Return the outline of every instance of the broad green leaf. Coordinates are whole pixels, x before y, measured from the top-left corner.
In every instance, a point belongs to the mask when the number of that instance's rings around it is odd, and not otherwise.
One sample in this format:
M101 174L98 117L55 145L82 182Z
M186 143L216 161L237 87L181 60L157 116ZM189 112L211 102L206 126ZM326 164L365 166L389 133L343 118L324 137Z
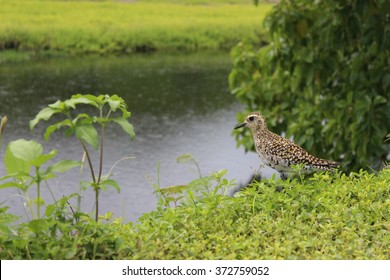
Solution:
M36 219L31 221L30 222L28 226L34 233L41 233L43 231L49 230L48 229L49 226L48 223L45 219Z
M119 185L115 180L111 179L106 179L108 180L101 181L100 184L100 188L103 188L101 189L106 190L108 186L114 187L118 192L119 194L120 190L120 186Z
M119 108L120 108L121 104L122 103L118 100L114 100L110 98L109 100L108 98L108 103L110 107L110 110L114 112Z
M46 107L39 112L34 119L30 121L29 126L31 130L35 127L38 122L42 120L47 120L51 118L51 116L57 113L62 112L58 109L49 107Z
M80 124L82 125L77 125L75 128L75 134L78 139L83 140L89 144L95 149L98 149L99 140L98 138L98 134L95 128L92 124Z
M81 104L88 104L98 108L100 106L100 102L98 97L94 95L88 94L75 94L77 95L72 95L71 99L69 99L69 103L74 105Z
M73 127L68 127L65 131L65 135L66 137L70 137L75 131L75 127L71 126Z
M61 173L65 172L75 167L76 167L80 166L81 162L79 161L67 160L63 160L61 161L56 163L48 167L46 173L52 172L56 172Z
M56 102L49 105L48 106L49 108L56 109L60 112L65 112L66 107L63 101L57 100Z
M57 150L52 150L51 152L47 154L43 154L39 156L34 160L33 159L30 163L35 166L38 167L42 166L43 164L51 159L57 154Z
M125 119L129 118L131 115L132 114L128 111L127 111L126 107L121 107L120 109L122 112L122 118Z
M133 125L130 124L126 119L119 117L115 118L112 118L111 120L121 126L124 131L133 139L135 137L135 133L134 130Z
M9 144L6 150L5 156L4 158L4 162L7 173L8 174L13 174L23 172L27 174L30 172L31 165L26 161L18 158L14 156L10 149L10 144Z
M52 125L48 126L45 132L44 137L44 138L47 142L51 134L55 132L57 130L64 126L66 126L70 127L72 124L70 120L69 119L65 119L65 120L56 123Z
M79 113L75 119L73 119L73 123L78 123L76 122L82 119L92 119L88 114L84 113L80 113L80 115Z
M54 204L50 204L46 206L45 215L46 217L50 217L54 212L57 208L58 207Z
M43 151L42 145L37 142L33 140L28 141L23 139L19 139L21 140L12 141L9 145L10 151L16 158L21 159L29 163L30 163L35 160L40 156L42 155L42 151Z

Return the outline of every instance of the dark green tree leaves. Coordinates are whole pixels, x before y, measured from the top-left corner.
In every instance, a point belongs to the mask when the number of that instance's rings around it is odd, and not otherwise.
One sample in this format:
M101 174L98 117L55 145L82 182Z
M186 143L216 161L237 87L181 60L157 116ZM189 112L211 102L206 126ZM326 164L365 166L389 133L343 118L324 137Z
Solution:
M250 111L259 110L264 114L271 129L278 133L284 132L296 142L316 155L343 162L343 169L348 170L378 168L389 152L389 143L384 141L390 130L390 77L390 1L363 1L359 0L345 1L323 1L300 0L296 1L282 1L274 7L271 13L264 21L269 33L270 43L259 49L241 44L233 50L234 67L229 77L230 87L239 100L246 105L246 110L237 116L240 120ZM252 146L249 134L236 131L237 141L248 149Z

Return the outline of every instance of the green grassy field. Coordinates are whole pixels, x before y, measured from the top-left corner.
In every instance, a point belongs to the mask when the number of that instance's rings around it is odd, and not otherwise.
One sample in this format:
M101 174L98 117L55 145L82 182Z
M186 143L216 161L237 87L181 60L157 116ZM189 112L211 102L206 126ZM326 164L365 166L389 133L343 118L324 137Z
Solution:
M125 1L87 1L9 0L0 0L0 51L29 51L38 52L45 51L75 53L112 53L116 52L127 53L153 50L174 51L180 50L229 49L241 40L258 41L262 38L262 20L272 6L268 4L263 4L255 7L250 0L240 1L222 1L218 0L210 1L195 0L177 1Z

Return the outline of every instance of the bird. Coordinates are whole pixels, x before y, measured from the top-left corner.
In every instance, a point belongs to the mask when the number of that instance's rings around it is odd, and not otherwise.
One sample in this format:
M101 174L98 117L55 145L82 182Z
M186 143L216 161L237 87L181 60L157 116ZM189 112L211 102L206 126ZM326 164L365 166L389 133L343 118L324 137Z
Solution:
M235 126L234 129L238 129L244 127L248 127L252 132L255 148L259 156L264 163L266 165L274 169L280 173L281 179L285 180L296 172L293 168L294 165L298 165L302 167L301 174L306 174L318 171L336 171L340 164L340 163L334 161L322 159L314 156L310 154L301 147L290 140L285 138L270 131L267 126L265 119L260 112L249 113L244 122Z

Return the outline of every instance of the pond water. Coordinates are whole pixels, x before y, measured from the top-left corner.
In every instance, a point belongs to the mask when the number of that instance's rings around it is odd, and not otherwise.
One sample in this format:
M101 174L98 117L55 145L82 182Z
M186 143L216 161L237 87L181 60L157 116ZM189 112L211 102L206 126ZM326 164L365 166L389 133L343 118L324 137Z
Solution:
M55 148L59 151L53 162L62 159L80 160L83 153L78 142L73 138L64 138L63 131L54 133L48 143L42 137L45 125L40 123L35 131L29 132L28 122L46 105L60 99L65 99L76 93L109 94L118 94L125 100L132 115L129 121L134 125L136 137L133 142L116 126L108 127L107 134L105 156L105 173L119 159L129 156L135 158L122 161L115 166L113 178L122 186L120 194L112 189L100 195L100 213L113 212L115 217L122 217L127 221L135 221L143 213L155 209L157 200L151 185L157 182L157 166L160 161L160 182L162 187L184 184L198 177L194 166L177 163L176 158L183 154L191 154L198 162L203 175L223 169L228 169L227 179L236 179L238 184L245 184L258 169L260 161L254 153L245 153L243 149L238 149L231 133L236 121L235 114L243 108L228 91L228 75L231 68L231 62L228 53L198 53L177 55L164 54L138 55L123 57L89 57L69 59L60 59L0 65L0 115L7 115L9 120L4 134L2 152L2 157L8 142L19 138L34 139L42 143L46 153ZM48 182L50 189L56 199L79 190L80 175L78 170L73 170ZM0 191L1 202L10 207L9 212L24 215L22 203L15 189L4 189ZM92 191L83 191L82 210L92 213L94 199ZM43 196L48 204L54 200L44 185ZM1 158L0 167L0 176L4 175L4 164ZM270 170L261 171L269 176ZM32 198L37 195L32 191Z

